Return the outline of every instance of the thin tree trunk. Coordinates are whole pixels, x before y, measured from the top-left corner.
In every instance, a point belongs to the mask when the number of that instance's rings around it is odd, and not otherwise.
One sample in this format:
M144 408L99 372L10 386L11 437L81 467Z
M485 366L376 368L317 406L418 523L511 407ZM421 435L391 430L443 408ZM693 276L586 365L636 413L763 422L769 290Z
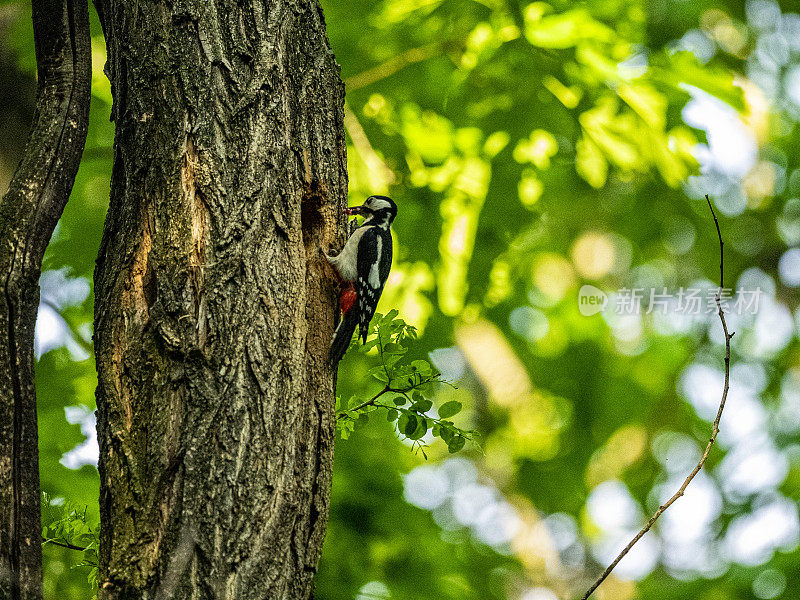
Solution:
M85 142L90 101L91 55L87 1L78 0L34 0L32 6L38 77L36 111L23 158L0 205L0 599L35 600L42 597L40 500L36 403L34 380L34 334L39 298L38 283L44 252L71 191Z
M115 104L116 137L111 202L95 275L95 337L99 383L97 395L101 488L100 598L213 598L302 600L310 595L326 527L334 438L334 372L326 362L337 300L318 250L342 242L347 181L343 119L343 85L326 37L322 12L316 0L218 0L198 3L104 0L101 4Z

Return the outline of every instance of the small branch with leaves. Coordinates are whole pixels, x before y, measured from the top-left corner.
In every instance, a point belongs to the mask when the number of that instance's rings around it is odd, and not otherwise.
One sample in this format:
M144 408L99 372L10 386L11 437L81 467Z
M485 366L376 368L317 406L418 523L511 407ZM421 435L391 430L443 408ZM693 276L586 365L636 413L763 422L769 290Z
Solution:
M650 530L658 518L679 498L683 496L688 486L703 467L708 457L719 432L719 425L728 395L730 376L730 342L736 332L729 332L721 302L721 293L724 288L724 243L722 238L718 221L708 195L705 195L706 199L714 221L719 241L720 251L720 285L715 297L717 312L723 329L725 341L724 376L724 381L720 403L712 428L711 436L699 461L680 487L655 513L645 525L620 553L582 597L582 600L587 600L591 595L603 582L637 542Z
M42 544L56 546L71 550L82 552L83 556L76 568L88 568L87 578L92 589L97 589L98 581L98 555L100 523L88 523L86 512L86 508L61 498L58 502L43 491L42 496Z
M354 397L346 401L337 397L337 427L343 439L347 439L356 428L368 422L370 414L379 410L385 410L387 420L395 424L396 429L401 436L412 441L412 448L420 451L427 460L423 437L430 431L433 436L441 438L446 444L450 453L458 452L465 446L467 441L474 441L478 435L476 431L461 429L450 419L461 411L463 405L455 399L441 404L436 411L438 416L432 416L433 401L426 397L432 395L438 385L455 386L442 378L440 373L426 360L404 361L408 342L416 338L416 329L397 317L399 312L392 310L386 316L376 315L366 344L359 347L364 354L377 349L378 364L370 369L370 375L383 384L383 388L365 401Z

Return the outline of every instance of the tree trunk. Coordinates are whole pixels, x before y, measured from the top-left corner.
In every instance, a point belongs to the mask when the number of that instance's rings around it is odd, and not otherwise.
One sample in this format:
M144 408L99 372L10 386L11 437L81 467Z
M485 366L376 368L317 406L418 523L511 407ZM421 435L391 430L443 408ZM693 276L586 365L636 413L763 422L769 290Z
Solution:
M326 528L333 453L335 372L326 361L338 299L318 250L343 242L347 183L343 115L344 89L326 37L322 12L316 0L219 0L199 3L104 0L99 7L108 44L116 133L111 201L95 275L95 338L99 383L97 394L101 489L100 598L302 599L309 598Z
M78 0L33 0L32 7L38 78L36 109L24 155L0 205L0 373L0 599L37 600L42 595L40 497L36 400L34 380L34 334L39 298L38 282L45 250L72 189L86 138L90 100L91 55L87 1Z

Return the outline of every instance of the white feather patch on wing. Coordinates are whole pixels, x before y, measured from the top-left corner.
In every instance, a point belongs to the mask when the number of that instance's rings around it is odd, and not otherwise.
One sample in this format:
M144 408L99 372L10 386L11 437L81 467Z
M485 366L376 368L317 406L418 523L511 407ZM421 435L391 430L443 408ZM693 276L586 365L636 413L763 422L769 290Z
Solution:
M368 283L374 289L378 289L380 285L379 266L381 258L382 246L382 239L378 235L377 240L376 257L374 262L370 269Z

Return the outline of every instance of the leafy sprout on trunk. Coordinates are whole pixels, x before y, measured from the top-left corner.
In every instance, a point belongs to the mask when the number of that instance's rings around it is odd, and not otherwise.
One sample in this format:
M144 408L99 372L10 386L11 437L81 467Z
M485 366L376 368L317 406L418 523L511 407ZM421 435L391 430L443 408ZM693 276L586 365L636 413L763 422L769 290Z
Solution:
M398 317L398 310L392 310L385 315L377 314L374 320L366 343L359 346L357 339L351 344L366 354L376 350L377 364L368 371L384 387L370 398L365 399L354 396L349 399L337 397L337 428L342 438L347 439L354 430L366 424L373 412L385 411L386 419L393 423L398 434L404 439L412 441L412 449L421 451L427 460L425 435L429 433L435 438L442 438L451 454L463 449L468 441L476 442L478 431L460 428L451 419L462 410L461 402L453 400L442 403L434 413L432 400L438 387L444 385L454 387L426 360L406 360L410 342L417 338L417 330Z

